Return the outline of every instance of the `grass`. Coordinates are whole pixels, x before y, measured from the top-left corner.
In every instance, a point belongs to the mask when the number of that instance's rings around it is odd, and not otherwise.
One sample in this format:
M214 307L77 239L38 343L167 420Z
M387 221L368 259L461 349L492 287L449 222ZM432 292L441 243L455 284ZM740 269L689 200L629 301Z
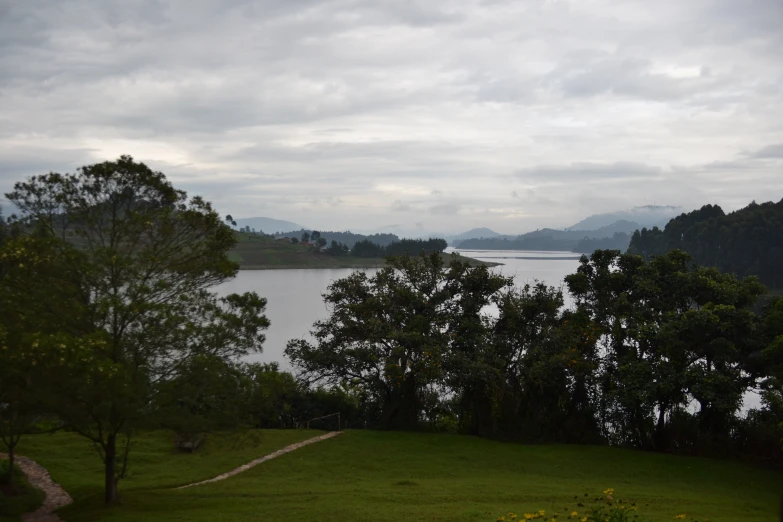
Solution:
M781 474L733 462L648 453L604 447L506 444L471 437L431 434L349 431L340 436L300 449L221 482L180 490L164 488L228 470L240 461L241 451L213 448L203 454L187 455L173 454L156 433L138 447L132 458L137 474L121 485L122 505L107 509L100 505L100 477L98 461L85 445L62 433L55 438L28 437L25 453L40 460L77 500L60 514L67 521L249 521L253 520L386 521L492 521L506 512L559 511L563 521L563 508L573 509L575 496L600 494L601 490L613 486L617 496L638 502L641 514L653 521L671 521L676 514L687 513L687 520L762 522L777 520L777 504L783 481ZM265 448L244 454L247 459L311 434L296 431L264 431Z
M26 513L34 511L43 503L44 497L43 492L31 486L24 475L15 464L14 466L15 488L15 492L11 495L7 484L8 464L7 460L0 460L0 522L15 522L20 520L20 516Z
M240 265L241 269L285 269L308 268L376 268L386 266L383 258L361 258L349 256L333 256L320 252L315 251L311 246L295 245L284 241L278 241L269 237L244 233L237 233L238 242L234 249L229 253L229 257ZM498 263L489 263L462 257L473 264L484 264L495 267ZM451 254L443 254L448 264L451 258Z

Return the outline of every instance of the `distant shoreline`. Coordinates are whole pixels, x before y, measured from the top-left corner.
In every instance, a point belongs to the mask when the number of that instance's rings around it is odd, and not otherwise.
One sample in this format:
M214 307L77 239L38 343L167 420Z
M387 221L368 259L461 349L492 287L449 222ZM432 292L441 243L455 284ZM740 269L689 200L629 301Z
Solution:
M321 259L308 258L308 264L290 264L286 263L276 264L248 264L244 265L240 262L240 270L254 271L259 270L295 270L299 269L303 270L318 269L368 269L383 268L387 266L385 260L376 258L347 258L352 261L340 263L346 258L325 257ZM468 262L473 266L481 266L494 267L503 265L504 263L479 260L460 255L458 257L462 260ZM447 257L444 261L448 264L451 260L452 254L446 252L443 257ZM318 262L323 260L323 264Z

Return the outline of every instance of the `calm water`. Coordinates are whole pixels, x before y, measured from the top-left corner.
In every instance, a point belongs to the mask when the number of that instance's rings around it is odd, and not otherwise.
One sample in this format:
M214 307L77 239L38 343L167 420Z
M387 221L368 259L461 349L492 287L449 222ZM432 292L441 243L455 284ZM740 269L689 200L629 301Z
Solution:
M219 286L216 291L221 294L249 291L254 291L268 300L266 315L271 322L262 354L253 356L252 360L264 362L278 361L283 368L291 367L282 355L286 344L290 339L306 337L314 321L328 317L328 311L321 297L331 282L349 275L357 269L288 269L284 270L254 270L240 271L236 278ZM467 251L458 251L466 256L504 264L494 269L505 275L513 276L519 286L537 279L553 286L561 286L565 276L574 272L578 264L578 256L571 253L514 251ZM370 274L377 269L366 269Z

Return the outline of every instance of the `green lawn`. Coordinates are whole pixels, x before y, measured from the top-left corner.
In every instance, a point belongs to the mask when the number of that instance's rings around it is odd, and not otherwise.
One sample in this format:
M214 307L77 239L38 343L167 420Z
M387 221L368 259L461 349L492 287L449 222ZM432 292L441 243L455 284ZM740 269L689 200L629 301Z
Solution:
M732 462L665 455L599 447L556 445L536 446L499 443L471 437L430 434L352 431L282 456L225 481L176 491L165 487L210 476L289 443L315 434L296 431L263 431L262 446L254 450L212 446L194 455L174 454L160 433L143 438L131 459L135 473L121 485L122 505L107 510L100 505L100 466L85 444L68 435L28 437L23 452L43 463L77 500L60 514L67 521L287 521L291 520L346 521L492 521L511 510L517 513L543 509L550 513L573 508L586 492L592 496L609 487L616 489L616 496L638 502L641 514L653 521L669 521L682 512L701 521L776 521L777 503L783 482L783 475Z

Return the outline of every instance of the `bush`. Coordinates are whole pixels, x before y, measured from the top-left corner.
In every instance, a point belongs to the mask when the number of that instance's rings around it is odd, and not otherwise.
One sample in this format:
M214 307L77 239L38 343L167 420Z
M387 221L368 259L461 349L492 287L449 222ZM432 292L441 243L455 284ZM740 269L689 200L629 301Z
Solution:
M637 513L637 503L614 497L614 488L609 488L604 491L602 496L597 496L593 498L591 507L585 505L589 496L586 492L582 501L578 496L574 497L575 506L564 508L562 512L549 512L542 510L536 512L519 514L511 512L497 518L496 522L511 522L533 520L542 520L557 522L569 521L590 522L642 522L646 519ZM685 519L687 514L678 514L673 516L673 520ZM699 522L692 518L692 522Z

